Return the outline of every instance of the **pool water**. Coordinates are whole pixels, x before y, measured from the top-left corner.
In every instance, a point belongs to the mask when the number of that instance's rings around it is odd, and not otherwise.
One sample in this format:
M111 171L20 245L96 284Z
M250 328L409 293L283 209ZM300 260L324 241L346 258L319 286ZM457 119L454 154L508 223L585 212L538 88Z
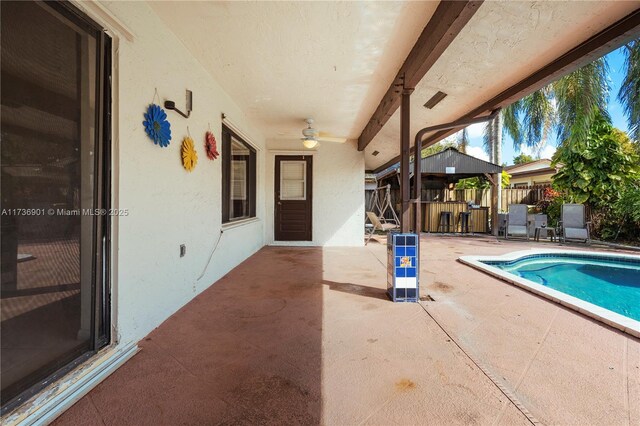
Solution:
M482 262L533 282L567 294L633 319L640 322L640 260L623 258L552 254L527 256L513 261L482 261Z

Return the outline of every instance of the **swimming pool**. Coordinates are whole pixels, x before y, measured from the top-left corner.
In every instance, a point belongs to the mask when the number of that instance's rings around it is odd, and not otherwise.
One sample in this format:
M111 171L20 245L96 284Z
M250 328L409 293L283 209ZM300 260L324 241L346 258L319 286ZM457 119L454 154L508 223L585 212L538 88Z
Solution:
M551 250L537 250L511 253L503 256L464 256L459 259L465 263L570 307L622 330L640 337L640 256L591 252Z

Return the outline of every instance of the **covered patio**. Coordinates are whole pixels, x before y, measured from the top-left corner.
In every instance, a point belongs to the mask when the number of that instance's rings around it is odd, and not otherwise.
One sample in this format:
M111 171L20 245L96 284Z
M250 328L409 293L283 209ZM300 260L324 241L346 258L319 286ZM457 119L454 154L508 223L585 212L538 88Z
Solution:
M58 425L199 424L505 424L637 424L640 420L640 340L456 262L458 256L479 251L495 254L530 248L534 245L482 237L459 239L423 234L422 291L433 299L416 304L392 304L385 298L385 241L359 248L263 248L185 306L140 342L140 352L57 420Z
M364 176L400 162L401 231L421 230L421 184L410 189L410 156L471 124L494 120L507 105L640 36L640 9L637 2L442 1L366 2L130 2L126 1L2 2L2 79L11 82L2 97L3 205L20 211L37 206L38 217L2 222L3 291L3 332L1 408L2 424L136 424L433 424L639 423L639 341L455 262L459 255L480 251L497 253L530 247L485 236L456 241L435 236L422 236L421 304L390 304L384 293L387 279L385 241L364 247ZM54 222L66 233L45 236L52 250L40 249L36 229L55 230ZM40 175L55 191L14 171L24 169L62 173ZM62 332L72 348L55 338L61 314L69 317ZM414 161L413 174L422 176L421 161Z

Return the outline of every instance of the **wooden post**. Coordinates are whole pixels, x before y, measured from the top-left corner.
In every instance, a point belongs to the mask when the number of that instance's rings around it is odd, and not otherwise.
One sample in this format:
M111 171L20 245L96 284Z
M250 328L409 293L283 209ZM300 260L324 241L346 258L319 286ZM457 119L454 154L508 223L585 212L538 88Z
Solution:
M410 164L410 97L411 91L404 90L402 94L401 110L400 149L401 156L400 167L401 219L401 232L406 233L410 232L410 183L409 176L410 172L409 168Z

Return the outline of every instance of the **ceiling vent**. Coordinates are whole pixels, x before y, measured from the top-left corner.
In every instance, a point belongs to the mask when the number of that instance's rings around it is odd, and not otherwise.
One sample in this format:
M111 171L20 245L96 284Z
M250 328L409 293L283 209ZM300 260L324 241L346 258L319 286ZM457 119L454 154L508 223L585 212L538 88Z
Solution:
M446 93L439 91L434 95L423 105L428 109L431 109L444 99L447 95Z

